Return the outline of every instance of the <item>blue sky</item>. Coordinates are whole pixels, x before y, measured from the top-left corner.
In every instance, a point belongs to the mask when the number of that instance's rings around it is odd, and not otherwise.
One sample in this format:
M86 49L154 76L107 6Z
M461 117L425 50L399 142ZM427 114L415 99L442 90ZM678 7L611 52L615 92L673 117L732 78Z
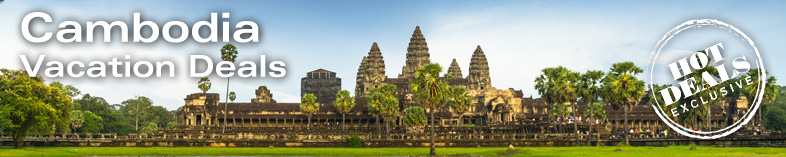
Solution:
M205 54L218 56L220 47L225 43L200 44L193 42L177 43L157 42L151 44L104 42L72 44L56 43L32 44L22 38L19 25L23 16L34 11L42 11L51 14L55 24L70 19L83 24L87 21L130 21L134 12L140 12L145 20L156 21L159 25L172 20L181 20L191 25L194 21L208 20L210 12L230 12L232 24L244 20L254 21L261 26L261 39L259 43L236 44L240 52L239 60L256 61L259 55L266 55L269 60L280 60L286 62L287 75L283 78L232 78L230 90L238 93L238 102L248 102L254 96L254 89L261 85L269 86L278 102L295 102L299 100L299 82L306 72L320 68L337 72L342 79L342 88L353 91L357 67L373 42L378 42L386 63L386 72L389 77L396 77L404 64L407 45L415 26L420 26L429 45L432 61L448 66L454 57L467 75L471 55L477 45L482 45L488 59L493 86L502 89L512 88L523 90L526 96L538 97L533 81L543 68L561 65L577 71L606 70L615 62L632 61L645 69L649 64L648 56L659 39L668 31L682 22L693 19L718 19L731 24L743 31L756 42L768 71L777 78L786 78L786 72L780 59L786 58L783 48L786 34L786 1L667 1L663 2L593 1L162 1L30 1L8 0L0 4L0 48L0 68L23 68L18 55L23 54L34 55L43 54L61 61L79 60L83 61L106 60L128 54L139 60L172 60L179 66L178 78L107 78L101 79L79 78L48 78L47 81L58 81L74 85L87 93L104 97L111 103L118 103L135 95L148 96L158 105L173 109L183 105L183 99L187 94L199 92L195 85L199 78L187 78L188 54ZM209 92L224 93L226 80L213 75L213 87ZM701 42L694 42L697 47L709 46ZM40 29L56 30L55 25Z

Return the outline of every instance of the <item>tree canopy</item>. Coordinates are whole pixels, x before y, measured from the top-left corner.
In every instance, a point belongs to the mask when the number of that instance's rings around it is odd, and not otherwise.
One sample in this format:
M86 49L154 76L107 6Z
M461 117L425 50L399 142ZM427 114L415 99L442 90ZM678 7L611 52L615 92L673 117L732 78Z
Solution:
M301 105L300 103L299 108L302 113L308 117L308 129L310 133L310 127L311 125L310 120L312 116L318 112L320 107L320 103L315 102L317 98L314 94L304 94L301 100Z
M201 80L198 83L198 88L202 91L203 95L205 93L211 88L212 84L209 78L205 77L199 79Z
M345 119L345 115L352 111L355 105L355 101L354 97L350 96L350 92L347 90L341 90L336 94L336 99L333 104L337 111L342 114L342 130L346 129L344 123Z
M4 125L0 126L0 131L12 134L16 148L21 147L21 141L28 133L41 134L50 134L59 131L64 131L68 129L70 116L70 111L73 105L67 91L55 86L48 86L41 77L29 77L27 73L23 70L15 70L1 69L2 75L0 75L0 108L2 108L0 115Z
M425 115L425 110L421 107L415 106L411 106L413 107L409 107L404 110L405 114L404 115L404 121L407 126L422 126L426 124L427 118Z

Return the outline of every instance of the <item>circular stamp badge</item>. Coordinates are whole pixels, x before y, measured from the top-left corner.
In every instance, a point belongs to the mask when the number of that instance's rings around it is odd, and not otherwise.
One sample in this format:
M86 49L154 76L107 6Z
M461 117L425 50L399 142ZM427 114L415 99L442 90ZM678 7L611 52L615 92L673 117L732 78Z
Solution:
M727 23L713 19L700 19L687 21L672 29L662 37L651 54L648 80L653 108L663 123L678 133L685 136L702 139L713 139L723 137L733 133L746 126L752 120L762 101L766 80L766 73L761 55L753 41L743 32Z

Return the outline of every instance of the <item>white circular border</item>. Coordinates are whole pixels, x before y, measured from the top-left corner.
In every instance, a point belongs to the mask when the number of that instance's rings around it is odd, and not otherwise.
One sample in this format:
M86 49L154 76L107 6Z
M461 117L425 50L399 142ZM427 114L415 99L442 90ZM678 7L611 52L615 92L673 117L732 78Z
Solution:
M650 57L651 67L650 65L649 85L650 89L653 89L653 71L657 57L663 47L677 34L685 30L693 28L699 28L703 26L713 26L727 30L731 33L736 33L735 35L742 37L742 40L747 42L752 50L756 53L758 59L759 75L759 80L761 84L766 84L766 75L760 53L752 40L740 30L724 22L714 19L702 19L698 20L691 20L683 23L666 33L656 46ZM764 86L759 86L757 89L757 95L754 99L753 104L749 108L747 113L743 116L744 118L737 121L733 124L725 128L719 130L706 132L702 131L695 131L688 129L669 118L657 101L653 101L652 106L659 118L666 124L676 132L689 137L703 139L714 139L726 136L738 130L753 118L760 105L762 95L763 97ZM654 91L651 93L653 98L656 96ZM683 129L688 130L692 133L684 132Z

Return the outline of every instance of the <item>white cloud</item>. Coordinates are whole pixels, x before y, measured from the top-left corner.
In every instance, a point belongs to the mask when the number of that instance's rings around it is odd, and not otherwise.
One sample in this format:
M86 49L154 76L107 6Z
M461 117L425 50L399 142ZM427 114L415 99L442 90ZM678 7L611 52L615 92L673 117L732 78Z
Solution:
M296 95L292 95L284 92L282 92L275 90L271 90L271 94L273 94L274 99L278 102L286 102L291 103L295 102L296 103L301 101L301 100L300 96Z

